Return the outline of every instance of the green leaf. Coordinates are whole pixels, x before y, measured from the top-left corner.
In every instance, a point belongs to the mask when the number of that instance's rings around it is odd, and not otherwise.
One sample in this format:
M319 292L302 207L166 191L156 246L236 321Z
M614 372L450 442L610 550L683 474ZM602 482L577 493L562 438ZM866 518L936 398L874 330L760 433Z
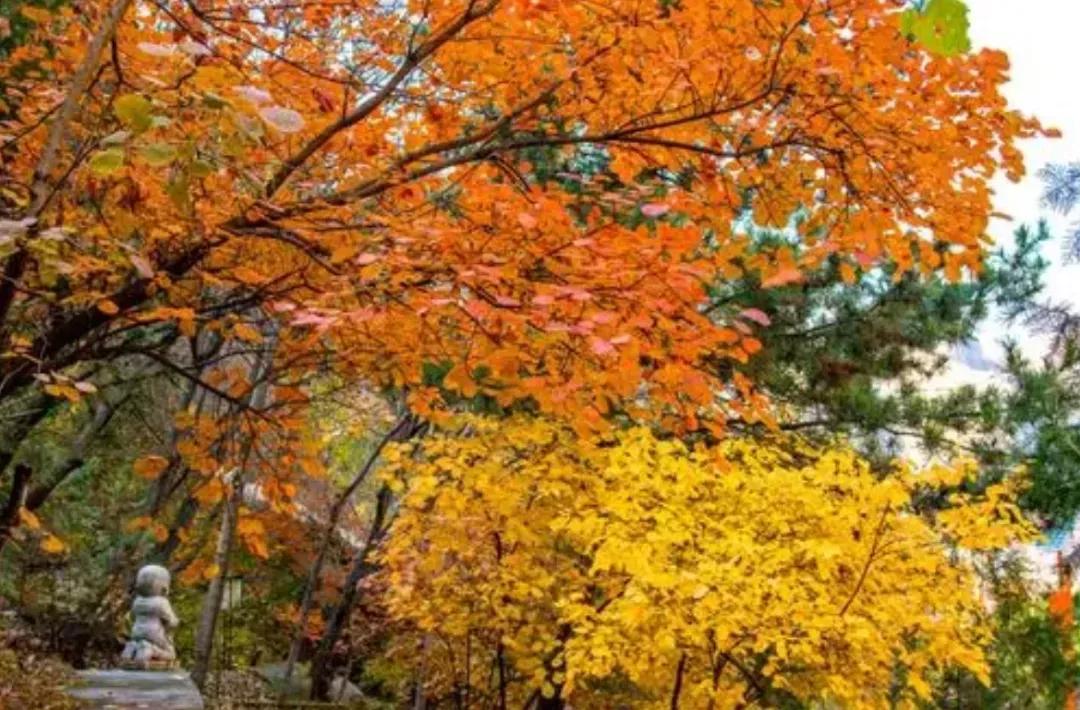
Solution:
M904 13L901 19L901 32L917 41L933 53L950 56L966 53L971 49L969 30L968 8L962 0L930 0L922 10L911 9Z
M194 177L199 178L205 178L212 174L214 170L213 166L207 161L197 159L191 163L191 172Z
M180 173L169 182L166 187L166 192L174 204L179 208L186 211L190 206L190 182L187 173Z
M215 109L220 109L230 105L226 100L215 94L207 92L208 93L203 94L203 101L208 108Z
M122 149L117 147L113 147L108 149L96 152L89 158L89 167L96 173L100 175L109 175L118 171L124 165L124 153Z
M155 143L146 146L140 150L140 157L149 165L155 167L162 167L168 165L174 161L177 156L177 150L171 145L164 143Z
M146 98L135 94L126 94L117 99L113 108L115 114L125 126L136 131L144 131L153 125L152 105Z

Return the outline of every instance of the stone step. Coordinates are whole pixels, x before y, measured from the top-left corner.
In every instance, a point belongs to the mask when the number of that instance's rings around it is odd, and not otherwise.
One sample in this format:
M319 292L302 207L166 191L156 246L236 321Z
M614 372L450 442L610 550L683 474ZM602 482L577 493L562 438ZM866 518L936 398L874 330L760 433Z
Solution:
M139 708L149 710L205 710L202 697L187 673L182 671L164 671L118 670L88 670L77 673L77 679L67 692L87 708L101 709L130 710Z

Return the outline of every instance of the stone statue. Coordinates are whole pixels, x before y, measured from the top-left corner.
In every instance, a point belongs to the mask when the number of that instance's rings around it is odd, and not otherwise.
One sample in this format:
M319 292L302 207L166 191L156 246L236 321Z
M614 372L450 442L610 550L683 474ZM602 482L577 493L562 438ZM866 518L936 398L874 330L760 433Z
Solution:
M136 596L132 609L134 621L129 640L124 648L122 656L126 666L141 669L173 667L176 657L175 651L169 632L180 623L167 598L170 586L170 573L163 567L155 565L146 565L139 570L136 580Z

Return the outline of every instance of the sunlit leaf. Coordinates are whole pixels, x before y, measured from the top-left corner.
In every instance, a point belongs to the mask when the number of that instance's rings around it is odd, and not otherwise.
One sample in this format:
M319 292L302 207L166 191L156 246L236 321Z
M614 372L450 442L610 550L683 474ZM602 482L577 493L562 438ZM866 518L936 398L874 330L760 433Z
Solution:
M962 0L929 0L924 10L912 9L905 12L901 20L902 32L915 38L930 51L947 56L965 53L972 49L969 34L968 8Z
M124 153L122 149L117 147L113 147L106 150L98 151L91 156L88 162L90 169L99 175L110 175L120 170L124 164Z
M64 542L54 535L50 534L43 538L40 544L40 548L45 552L49 554L61 554L67 550L67 546Z
M113 110L116 115L129 129L139 132L150 128L153 122L152 105L145 97L137 94L126 94L116 99L113 106Z
M162 167L170 164L176 159L177 153L175 147L164 143L155 143L144 147L140 150L139 154L143 161L153 167Z

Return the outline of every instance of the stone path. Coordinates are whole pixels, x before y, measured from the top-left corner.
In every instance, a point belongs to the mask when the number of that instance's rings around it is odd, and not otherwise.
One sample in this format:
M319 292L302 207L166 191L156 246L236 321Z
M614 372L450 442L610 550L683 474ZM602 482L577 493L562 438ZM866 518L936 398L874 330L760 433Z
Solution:
M82 703L84 707L98 709L133 710L139 708L150 710L205 710L200 693L186 672L176 671L88 670L77 673L78 679L67 692Z

